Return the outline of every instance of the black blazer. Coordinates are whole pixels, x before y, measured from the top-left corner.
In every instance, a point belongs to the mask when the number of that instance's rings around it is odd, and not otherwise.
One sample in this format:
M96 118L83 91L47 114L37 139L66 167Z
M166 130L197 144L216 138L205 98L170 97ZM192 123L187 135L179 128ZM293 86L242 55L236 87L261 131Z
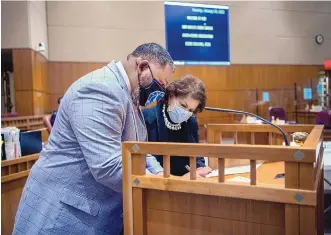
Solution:
M168 129L165 125L163 114L162 112L163 102L159 102L156 106L147 109L143 109L142 111L145 121L147 127L148 135L148 142L170 142L168 139ZM182 142L195 143L199 143L198 134L198 125L195 117L191 117L187 122L182 123L182 128L185 128L186 131L183 137L183 131L182 134L179 138ZM188 172L185 166L189 164L189 157L173 157L173 155L170 159L170 167L172 175L182 176ZM205 167L205 161L203 157L197 157L197 167ZM162 156L157 156L156 154L156 158L160 163L163 167L163 160Z

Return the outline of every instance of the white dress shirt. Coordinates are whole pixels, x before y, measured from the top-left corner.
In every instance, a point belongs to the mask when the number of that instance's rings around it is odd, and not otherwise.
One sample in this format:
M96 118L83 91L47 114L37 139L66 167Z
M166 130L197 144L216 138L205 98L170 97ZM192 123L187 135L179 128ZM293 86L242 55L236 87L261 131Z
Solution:
M146 163L146 174L158 174L158 173L163 171L163 170L162 166L158 163L155 157L149 154L147 154ZM131 87L129 79L125 70L121 62L119 61L115 63L122 77L124 78L125 82L127 85L129 92L131 92ZM149 159L151 159L151 162L154 163L155 160L158 164L151 164L150 165Z
M129 79L127 74L121 62L122 61L118 61L117 63L116 61L116 65L122 77L124 78L125 82L127 85L129 92L131 92L131 87Z

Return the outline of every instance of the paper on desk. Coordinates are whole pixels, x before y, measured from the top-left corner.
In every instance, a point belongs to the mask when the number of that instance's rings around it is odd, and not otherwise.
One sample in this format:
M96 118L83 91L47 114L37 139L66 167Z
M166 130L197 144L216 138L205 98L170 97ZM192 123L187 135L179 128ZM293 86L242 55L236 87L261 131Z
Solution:
M250 183L250 179L248 178L243 177L239 176L236 176L236 177L226 180L228 182L241 182Z
M229 168L225 168L225 172L224 175L238 174L245 173L249 173L250 171L250 165L244 165L246 166L233 167ZM219 175L218 169L213 171L207 175L206 174L206 178L215 177ZM256 169L262 165L262 163L258 164L256 164Z

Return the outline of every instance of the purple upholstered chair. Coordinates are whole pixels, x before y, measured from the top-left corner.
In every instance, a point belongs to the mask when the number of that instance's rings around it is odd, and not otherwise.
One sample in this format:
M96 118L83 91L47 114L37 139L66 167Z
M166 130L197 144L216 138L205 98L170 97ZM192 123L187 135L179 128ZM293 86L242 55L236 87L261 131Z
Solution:
M328 111L326 110L322 110L324 111L319 112L316 117L316 124L320 124L324 125L324 126L326 129L330 129L331 128L330 115Z
M273 115L276 121L277 117L279 120L285 120L286 122L286 117L285 110L281 107L269 107L268 112L268 117L271 122L272 117Z

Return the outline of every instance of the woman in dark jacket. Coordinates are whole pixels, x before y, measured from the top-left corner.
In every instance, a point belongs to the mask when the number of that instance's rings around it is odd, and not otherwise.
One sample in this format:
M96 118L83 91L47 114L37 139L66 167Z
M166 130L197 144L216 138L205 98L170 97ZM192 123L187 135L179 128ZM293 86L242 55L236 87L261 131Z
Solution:
M198 143L198 125L194 114L201 112L205 108L206 100L205 87L201 80L191 75L187 75L178 80L171 83L167 88L164 98L154 107L142 110L148 132L148 141L153 142L169 142L192 143ZM189 157L181 157L171 156L170 163L171 174L177 176L182 176L188 172L187 166L189 165ZM205 167L205 161L203 157L197 157L197 168L201 169L200 174L202 177L209 172ZM162 156L155 156L162 166L163 164L163 160Z

